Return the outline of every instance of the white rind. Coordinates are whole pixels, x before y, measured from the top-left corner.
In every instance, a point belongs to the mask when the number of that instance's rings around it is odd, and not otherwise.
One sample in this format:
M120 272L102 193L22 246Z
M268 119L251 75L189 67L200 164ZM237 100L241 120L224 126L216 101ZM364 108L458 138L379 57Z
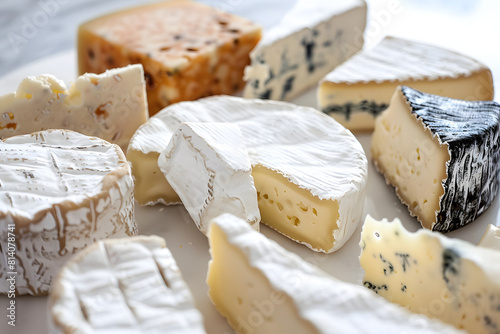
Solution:
M90 137L70 131L50 130L27 135L12 137L0 142L0 239L0 245L3 250L0 259L0 293L7 293L9 288L5 273L17 270L16 289L17 294L46 294L60 266L73 254L99 239L114 237L123 237L138 233L134 215L133 184L130 168L121 149L117 146L96 138ZM8 232L15 234L16 245L14 270L8 270ZM15 225L15 232L8 229Z
M500 228L497 227L491 224L489 224L487 230L486 230L478 244L478 246L483 247L484 247L500 251Z
M339 249L354 232L362 215L367 174L367 159L361 145L351 133L332 118L312 108L298 106L284 102L256 100L225 96L215 96L192 102L183 102L169 106L154 116L137 131L130 143L129 150L136 150L144 153L163 152L177 127L184 122L230 122L239 126L247 148L252 166L261 165L282 175L298 187L306 190L320 199L339 201L340 215L334 235L336 241L332 251Z
M259 231L260 213L258 208L257 195L252 175L252 169L246 148L240 131L237 125L229 123L182 123L174 133L167 147L160 155L158 162L159 167L171 186L181 199L186 209L200 230L206 235L210 221L223 213L230 213L245 220L255 229Z
M316 267L304 261L296 255L285 250L273 241L268 239L263 235L254 231L243 221L226 213L212 221L212 227L216 226L221 229L227 238L228 242L240 250L248 260L250 266L260 271L267 279L274 290L283 292L289 297L296 308L300 317L312 324L319 333L381 333L463 333L452 327L420 315L414 314L394 304L388 302L374 293L360 286L340 281L328 275Z
M450 78L467 77L482 70L487 69L484 65L469 57L431 45L393 37L387 37L374 48L359 53L336 68L325 77L323 81L327 81L338 84L349 84L374 82L379 83L386 82L432 80Z
M192 296L170 252L166 246L165 240L156 236L140 236L124 239L99 241L76 255L65 264L56 278L49 299L49 325L51 334L74 333L173 333L198 334L205 333L201 314L196 310Z
M0 97L0 139L49 129L67 129L79 132L90 136L95 136L116 144L125 150L131 138L139 126L148 119L148 115L143 65L130 65L125 67L109 70L99 75L88 73L78 77L68 90L64 83L51 75L43 75L24 78L15 93L11 93Z

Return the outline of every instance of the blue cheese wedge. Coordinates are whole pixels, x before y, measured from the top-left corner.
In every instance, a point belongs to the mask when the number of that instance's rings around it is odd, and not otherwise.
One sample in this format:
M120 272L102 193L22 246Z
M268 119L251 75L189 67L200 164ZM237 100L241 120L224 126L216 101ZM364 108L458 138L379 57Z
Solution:
M136 182L136 199L142 204L154 203L159 201L171 204L180 201L172 186L166 179L158 166L160 154L165 151L174 133L182 122L231 122L239 127L249 156L262 222L290 238L317 251L329 253L339 249L351 236L362 216L367 176L367 159L361 145L351 133L330 117L314 109L277 101L265 101L226 96L216 96L189 102L182 102L165 108L140 127L132 139L127 154ZM187 178L176 182L188 182Z
M0 141L0 293L5 294L15 288L16 294L46 295L58 270L72 255L98 240L108 238L127 237L138 233L134 214L133 181L130 168L122 151L119 147L98 138L86 136L72 131L56 130L48 130L27 135L16 136ZM11 286L7 280L10 276L9 272L17 272L15 286Z
M255 333L298 333L302 334L361 333L389 333L393 334L410 333L462 333L452 327L420 315L414 314L397 305L388 302L362 286L339 281L314 266L282 248L278 244L255 231L243 220L228 214L216 218L212 223L209 232L211 258L207 279L210 297L217 309L228 321L231 326L240 334Z
M139 126L148 120L148 110L143 69L141 65L131 65L126 67L110 70L98 75L89 73L79 76L68 90L64 83L51 75L42 75L23 79L16 92L0 96L0 139L50 129L66 129L97 137L118 145L125 151L131 138Z
M252 169L248 153L238 126L230 123L217 123L188 122L180 125L174 133L167 147L161 154L158 160L158 165L165 177L182 201L184 206L199 229L206 235L211 220L223 213L231 213L245 220L255 229L259 230L260 215L258 207L257 194L252 175Z
M395 187L397 194L403 203L407 205L411 215L417 217L423 227L437 231L446 232L457 229L473 221L489 207L498 192L500 166L498 162L500 154L499 122L500 118L500 105L491 101L469 101L457 100L424 93L407 87L400 87L395 91L388 109L376 120L371 149L376 168L385 176L387 183Z
M441 234L422 229L415 233L407 232L397 218L392 223L386 220L378 221L368 216L363 227L360 244L361 250L360 263L365 272L363 282L364 286L391 301L405 307L414 312L438 319L470 333L481 334L499 333L500 328L500 267L499 263L500 251L475 246L464 241L447 238Z
M127 333L204 334L202 314L195 308L192 296L171 253L166 246L165 240L156 236L138 236L129 238L99 241L72 257L63 267L55 279L49 298L49 326L51 334L90 333L122 334Z
M278 24L265 33L263 38L251 54L251 65L245 69L245 78L247 82L244 92L244 97L290 101L305 90L316 85L319 80L329 72L362 48L363 44L363 34L366 23L366 3L362 0L329 1L321 0L299 0Z
M352 130L373 130L375 118L388 107L392 94L398 85L409 86L424 92L464 100L492 100L494 95L493 81L491 71L484 65L475 60L463 55L431 45L393 37L387 37L374 48L357 54L336 68L323 79L318 89L318 100L320 110L332 116L342 124Z

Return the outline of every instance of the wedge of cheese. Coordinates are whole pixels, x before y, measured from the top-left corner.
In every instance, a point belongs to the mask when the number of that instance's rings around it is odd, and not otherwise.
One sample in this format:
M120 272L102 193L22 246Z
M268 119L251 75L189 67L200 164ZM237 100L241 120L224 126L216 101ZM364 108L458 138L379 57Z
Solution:
M128 150L127 157L131 164L136 183L136 197L141 205L161 201L167 203L179 201L175 192L166 180L158 166L158 156L165 150L175 131L182 122L230 122L239 126L250 160L262 222L291 238L315 250L329 253L341 247L353 233L362 215L367 174L367 160L361 145L352 134L330 117L313 109L282 102L254 100L225 96L217 96L190 102L184 102L169 106L153 117L135 133Z
M212 219L224 213L230 213L245 220L255 229L259 230L260 215L257 200L257 192L255 188L249 156L240 131L237 125L229 123L182 123L174 133L167 147L161 154L158 160L158 166L171 186L179 196L183 204L200 231L207 234L209 224Z
M500 251L500 228L497 227L491 224L489 224L487 230L486 230L478 244L478 246L483 247L494 249Z
M401 305L414 312L427 315L465 330L469 333L486 334L497 333L500 326L500 283L498 279L500 272L500 252L476 246L463 241L447 238L439 233L423 230L413 233L407 232L397 218L392 223L385 220L377 221L367 215L363 228L360 245L361 249L360 264L366 272L363 281L364 285L390 301Z
M187 284L183 281L182 276L172 255L166 246L165 240L156 236L140 236L130 238L99 241L72 257L63 267L55 279L49 298L49 325L51 334L89 333L126 334L138 333L151 334L155 333L196 334L205 333L201 314L196 308Z
M373 130L375 118L388 107L392 94L398 85L409 86L424 92L464 100L492 100L494 95L493 81L491 71L484 65L466 56L444 49L435 46L393 37L387 37L372 49L361 52L336 68L321 81L318 90L318 97L319 109L332 116L342 124L352 130Z
M395 91L389 107L376 121L371 150L376 168L384 175L387 183L395 187L397 194L403 203L407 205L411 215L416 217L425 228L445 232L459 228L471 222L488 208L498 192L500 166L498 162L500 154L499 135L500 105L491 101L468 101L456 100L423 93L408 87L400 87Z
M132 136L140 125L148 119L147 103L143 68L139 65L132 65L126 67L107 71L101 75L87 74L79 76L68 90L63 82L50 75L43 75L23 79L16 92L5 95L0 97L0 139L50 129L67 129L79 132L90 136L95 136L118 145L125 151Z
M461 332L434 320L415 314L387 301L361 286L339 281L281 247L261 234L251 229L246 222L228 213L217 218L212 222L209 235L211 257L207 279L210 298L218 310L239 334L260 333L266 334L279 333L301 334L360 333L456 333Z
M72 131L48 130L27 135L16 136L0 141L0 293L5 294L15 291L16 295L25 294L40 295L47 294L55 276L62 264L74 254L97 240L115 237L124 237L137 234L137 228L134 215L133 182L129 166L121 149L117 146L94 137L89 137ZM15 284L6 279L15 274Z
M292 8L277 25L266 31L262 40L251 54L251 65L245 69L245 78L247 82L244 92L244 97L290 101L308 88L313 87L322 77L362 48L364 42L363 35L366 24L366 3L362 0L327 1L323 0L298 0Z
M243 72L246 65L250 63L249 54L261 38L261 31L260 27L245 19L221 11L194 1L180 0L170 0L117 12L95 19L81 25L78 32L78 63L80 73L89 72L100 73L107 69L138 63L144 65L150 116L168 105L180 101L193 100L210 95L225 94L233 94L244 88Z

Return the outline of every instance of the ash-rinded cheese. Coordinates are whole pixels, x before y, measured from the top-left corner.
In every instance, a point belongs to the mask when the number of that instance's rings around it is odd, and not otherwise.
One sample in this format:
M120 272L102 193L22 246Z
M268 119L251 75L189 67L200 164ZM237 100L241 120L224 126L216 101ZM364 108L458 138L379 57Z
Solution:
M232 327L240 334L265 333L295 333L299 334L312 333L399 333L463 333L452 327L420 315L415 314L387 301L361 286L339 281L298 257L282 248L278 244L253 230L242 220L226 213L212 221L209 233L212 260L210 261L207 282L209 289L209 295L219 312L227 319Z
M277 25L265 33L263 39L251 53L251 65L245 69L245 78L247 82L244 93L244 97L290 101L305 90L316 85L318 81L330 71L362 48L364 42L363 35L366 24L366 3L362 0L327 1L323 0L299 0Z
M499 136L500 104L490 101L463 101L422 93L409 87L401 87L395 91L389 107L376 121L371 150L375 165L385 177L388 184L393 185L402 202L408 206L410 213L420 221L423 227L437 231L446 232L459 228L471 222L488 208L497 194L499 182L500 141Z
M140 63L144 66L150 115L154 114L167 105L181 101L194 100L210 95L225 94L233 94L244 88L243 74L245 66L250 63L249 54L261 38L261 28L248 20L221 11L194 1L178 0L170 0L130 9L101 17L81 25L78 32L78 60L80 73L89 72L99 73L107 69L129 64Z
M188 287L184 281L175 261L167 247L164 239L156 236L138 236L130 238L99 241L77 254L65 264L55 279L49 298L49 325L51 334L92 333L120 334L125 333L152 333L199 334L205 333L201 313L194 307L194 302Z
M136 197L140 204L160 202L169 203L179 202L178 197L157 166L159 154L164 151L174 132L182 122L231 122L239 127L249 154L262 222L289 237L317 251L331 252L340 248L352 234L362 216L367 175L367 160L361 145L351 133L330 117L312 108L302 107L283 102L255 100L226 96L217 96L190 102L182 102L164 109L139 128L131 141L127 154L136 182Z
M259 230L260 215L257 200L257 192L254 184L249 156L240 131L237 125L229 123L182 123L174 133L167 147L161 154L158 160L158 166L173 189L177 193L186 209L200 230L206 235L208 230L209 222L214 218L224 213L230 213L247 221L254 229Z
M121 149L117 146L94 137L89 137L72 131L48 130L27 135L16 136L0 141L0 293L4 294L11 290L8 278L11 272L17 272L15 286L16 294L40 295L47 294L54 277L61 266L71 255L100 239L115 237L123 237L138 234L134 215L133 182L129 166Z
M42 75L23 79L16 92L5 95L0 97L0 139L50 129L66 129L76 131L91 136L95 136L118 145L125 151L132 136L140 125L144 123L148 118L147 104L143 68L139 65L133 65L108 71L100 75L88 74L79 76L68 90L63 82L50 75Z
M499 250L500 252L500 228L497 227L491 224L489 224L487 230L486 230L478 244L478 246L483 247Z
M448 238L439 233L423 230L413 233L407 232L397 218L392 223L386 220L376 221L368 215L362 230L360 246L361 250L360 263L366 273L363 280L364 285L390 301L409 308L409 310L435 318L475 334L487 334L498 333L500 329L500 267L499 263L500 252L476 246L463 241Z
M352 130L373 130L375 118L388 107L392 94L398 85L409 86L424 92L457 99L468 100L492 100L494 95L493 81L491 71L484 65L464 55L434 46L426 44L393 37L387 37L372 49L359 53L336 68L323 79L318 90L319 109L332 116L342 124Z

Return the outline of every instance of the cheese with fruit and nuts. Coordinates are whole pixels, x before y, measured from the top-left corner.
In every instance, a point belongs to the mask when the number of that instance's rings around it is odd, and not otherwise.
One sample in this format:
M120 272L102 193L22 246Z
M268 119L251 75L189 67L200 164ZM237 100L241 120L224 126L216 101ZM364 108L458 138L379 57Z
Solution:
M491 205L498 192L500 167L498 163L500 156L500 105L491 101L461 101L424 93L405 86L398 88L393 95L389 108L376 120L371 149L376 168L384 175L388 184L394 186L397 194L413 216L417 217L423 227L437 231L446 232L457 229L473 221Z
M206 235L211 220L223 213L230 213L247 221L254 229L259 230L260 215L257 200L257 192L255 188L249 156L240 131L237 125L229 123L200 123L182 123L174 133L167 147L161 154L158 160L158 165L167 180L182 201L184 206L199 229Z
M363 35L366 24L367 7L363 0L327 1L323 0L299 0L277 25L266 31L262 40L251 54L251 65L245 69L245 78L247 82L244 93L244 97L290 101L301 93L317 84L319 80L334 68L350 57L362 48L364 42Z
M342 333L385 333L390 334L415 333L463 333L452 327L420 315L415 314L387 301L361 286L343 282L328 275L316 267L284 249L275 242L250 228L246 222L226 213L212 221L209 233L211 259L207 279L210 298L218 310L238 333L310 333L319 334Z
M351 133L330 117L312 108L302 107L283 102L255 100L226 96L217 96L190 102L182 102L164 109L139 128L132 140L127 153L136 182L136 197L140 204L149 204L158 202L171 203L179 201L178 197L163 175L158 166L158 156L164 151L178 126L184 122L228 122L236 124L240 128L250 159L262 222L290 238L315 250L330 253L340 248L349 239L362 216L367 176L367 160L361 145Z
M73 254L98 240L113 237L124 237L137 234L137 228L134 215L133 182L129 166L121 149L117 146L94 137L89 137L72 131L48 130L27 135L16 136L0 141L0 293L6 294L11 288L7 280L8 272L16 272L15 290L18 295L26 294L39 295L47 294L55 276L62 264ZM12 238L15 238L14 264L10 259Z
M78 34L78 60L80 73L89 72L99 73L107 69L134 63L140 63L144 66L150 115L154 114L167 105L181 101L192 100L211 95L224 94L233 94L244 88L243 73L245 67L249 62L249 54L261 37L261 28L246 19L235 16L193 1L173 0L147 5L118 12L92 20L80 26Z
M364 286L374 291L388 300L407 308L411 311L435 318L471 333L484 334L498 333L500 326L500 263L500 252L476 246L461 240L448 238L439 233L421 229L415 233L408 232L397 218L392 223L385 220L377 221L367 215L362 231L360 244L361 250L360 263L366 273L363 280Z
M484 65L464 55L434 46L426 44L393 37L387 37L372 49L359 53L336 68L321 81L318 91L319 109L332 116L342 124L352 130L373 130L375 118L388 107L392 94L398 85L409 86L424 92L457 99L468 100L492 100L494 95L493 81L491 71Z
M51 334L92 333L120 334L125 333L144 333L201 334L205 333L202 316L195 306L190 292L171 253L167 247L164 239L156 236L139 236L130 238L99 241L72 257L63 267L55 279L49 298L49 326Z
M118 145L125 151L132 136L140 125L148 119L147 105L143 70L140 65L132 65L122 68L111 70L99 75L87 74L79 76L68 90L63 82L50 75L42 75L34 77L28 77L23 80L15 93L8 94L0 97L0 139L49 129L66 129L76 131L91 136L95 136Z

